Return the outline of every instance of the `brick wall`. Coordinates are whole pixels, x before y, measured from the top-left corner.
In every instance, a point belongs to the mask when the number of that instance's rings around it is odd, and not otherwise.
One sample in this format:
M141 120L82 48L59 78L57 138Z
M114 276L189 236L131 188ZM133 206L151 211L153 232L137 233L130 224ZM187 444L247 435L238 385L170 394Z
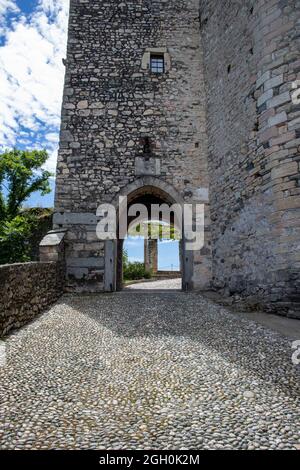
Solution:
M19 328L32 320L47 307L58 299L63 292L64 282L64 265L61 263L34 263L26 263L0 266L0 336L6 335L12 329Z

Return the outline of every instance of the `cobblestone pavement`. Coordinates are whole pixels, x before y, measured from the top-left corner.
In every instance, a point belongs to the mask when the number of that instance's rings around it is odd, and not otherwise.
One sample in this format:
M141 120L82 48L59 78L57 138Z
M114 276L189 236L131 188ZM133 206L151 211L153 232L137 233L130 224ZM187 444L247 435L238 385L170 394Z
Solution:
M178 279L168 279L156 281L150 281L133 284L126 286L125 290L181 290L181 287L182 281L179 277Z
M194 293L146 293L124 292L120 294L92 296L66 296L36 321L6 339L7 365L0 367L0 445L2 449L254 449L290 449L299 447L299 367L292 364L292 350L290 341L250 321L241 319Z

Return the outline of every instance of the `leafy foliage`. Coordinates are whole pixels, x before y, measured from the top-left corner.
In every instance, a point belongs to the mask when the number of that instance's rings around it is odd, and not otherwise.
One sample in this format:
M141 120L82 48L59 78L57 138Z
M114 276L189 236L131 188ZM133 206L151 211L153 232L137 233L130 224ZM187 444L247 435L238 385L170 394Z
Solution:
M51 191L49 181L51 173L41 169L48 157L47 151L23 151L14 149L14 150L6 152L0 155L0 221L12 219L18 215L23 204L26 200L33 192L40 191L43 196ZM3 193L3 187L8 191L6 198Z
M134 280L151 279L152 276L150 271L145 270L145 268L144 263L136 262L132 263L128 263L128 265L124 266L123 269L124 280Z
M30 240L39 223L39 217L32 211L23 211L22 205L33 192L40 191L43 196L51 191L49 181L51 173L40 168L47 160L48 156L45 151L22 151L17 149L0 154L0 264L29 261L31 252ZM3 193L6 189L6 195Z
M36 219L20 215L18 215L12 219L2 222L0 229L0 264L22 262L30 261L30 245L28 240L36 226Z
M135 225L130 225L128 235L134 237L139 236L147 234L149 238L161 240L165 240L176 241L180 240L180 231L174 225L170 225L159 222L153 221L148 221L141 224Z
M128 254L126 250L124 250L123 253L123 276L125 281L134 280L150 279L152 278L152 274L151 272L146 270L144 264L144 263L137 262L131 263L128 258Z

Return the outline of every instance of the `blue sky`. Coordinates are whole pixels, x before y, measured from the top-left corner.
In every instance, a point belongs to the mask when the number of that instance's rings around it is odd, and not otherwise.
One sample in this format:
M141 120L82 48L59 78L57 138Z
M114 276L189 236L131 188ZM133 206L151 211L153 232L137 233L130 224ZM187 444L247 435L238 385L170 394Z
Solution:
M158 266L159 270L179 270L179 241L158 241ZM144 239L137 237L129 237L124 243L124 248L128 253L129 261L133 262L135 261L144 262Z
M56 164L62 94L63 89L64 69L62 61L66 54L67 24L69 0L0 0L0 151L11 147L47 149L50 157L45 167L54 173ZM44 198L36 194L27 201L26 205L53 206L53 192Z

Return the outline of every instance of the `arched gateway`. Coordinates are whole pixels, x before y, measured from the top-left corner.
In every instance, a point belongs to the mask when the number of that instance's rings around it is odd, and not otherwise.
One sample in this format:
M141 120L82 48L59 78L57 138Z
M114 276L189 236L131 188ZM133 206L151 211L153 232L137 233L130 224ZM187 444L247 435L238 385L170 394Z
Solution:
M183 218L184 210L184 200L173 186L158 178L148 176L139 178L134 182L122 189L118 195L112 202L119 217L120 214L120 198L126 197L127 203L127 212L134 206L142 204L147 210L148 216L147 221L151 221L151 207L159 205L162 209L163 205L169 206L170 210L176 206L181 208L182 216L182 220L179 221L181 225L177 228L182 229L183 237L181 241L180 262L182 273L182 290L187 291L193 289L193 251L187 252L184 236L184 222ZM118 236L117 240L107 243L106 260L105 264L106 270L105 276L106 282L106 290L121 290L123 286L122 279L122 258L123 244L124 240L120 238L120 230L117 230ZM160 220L175 226L176 224L174 211L166 213L166 219L164 219L164 214L160 212ZM127 217L127 231L132 218Z

